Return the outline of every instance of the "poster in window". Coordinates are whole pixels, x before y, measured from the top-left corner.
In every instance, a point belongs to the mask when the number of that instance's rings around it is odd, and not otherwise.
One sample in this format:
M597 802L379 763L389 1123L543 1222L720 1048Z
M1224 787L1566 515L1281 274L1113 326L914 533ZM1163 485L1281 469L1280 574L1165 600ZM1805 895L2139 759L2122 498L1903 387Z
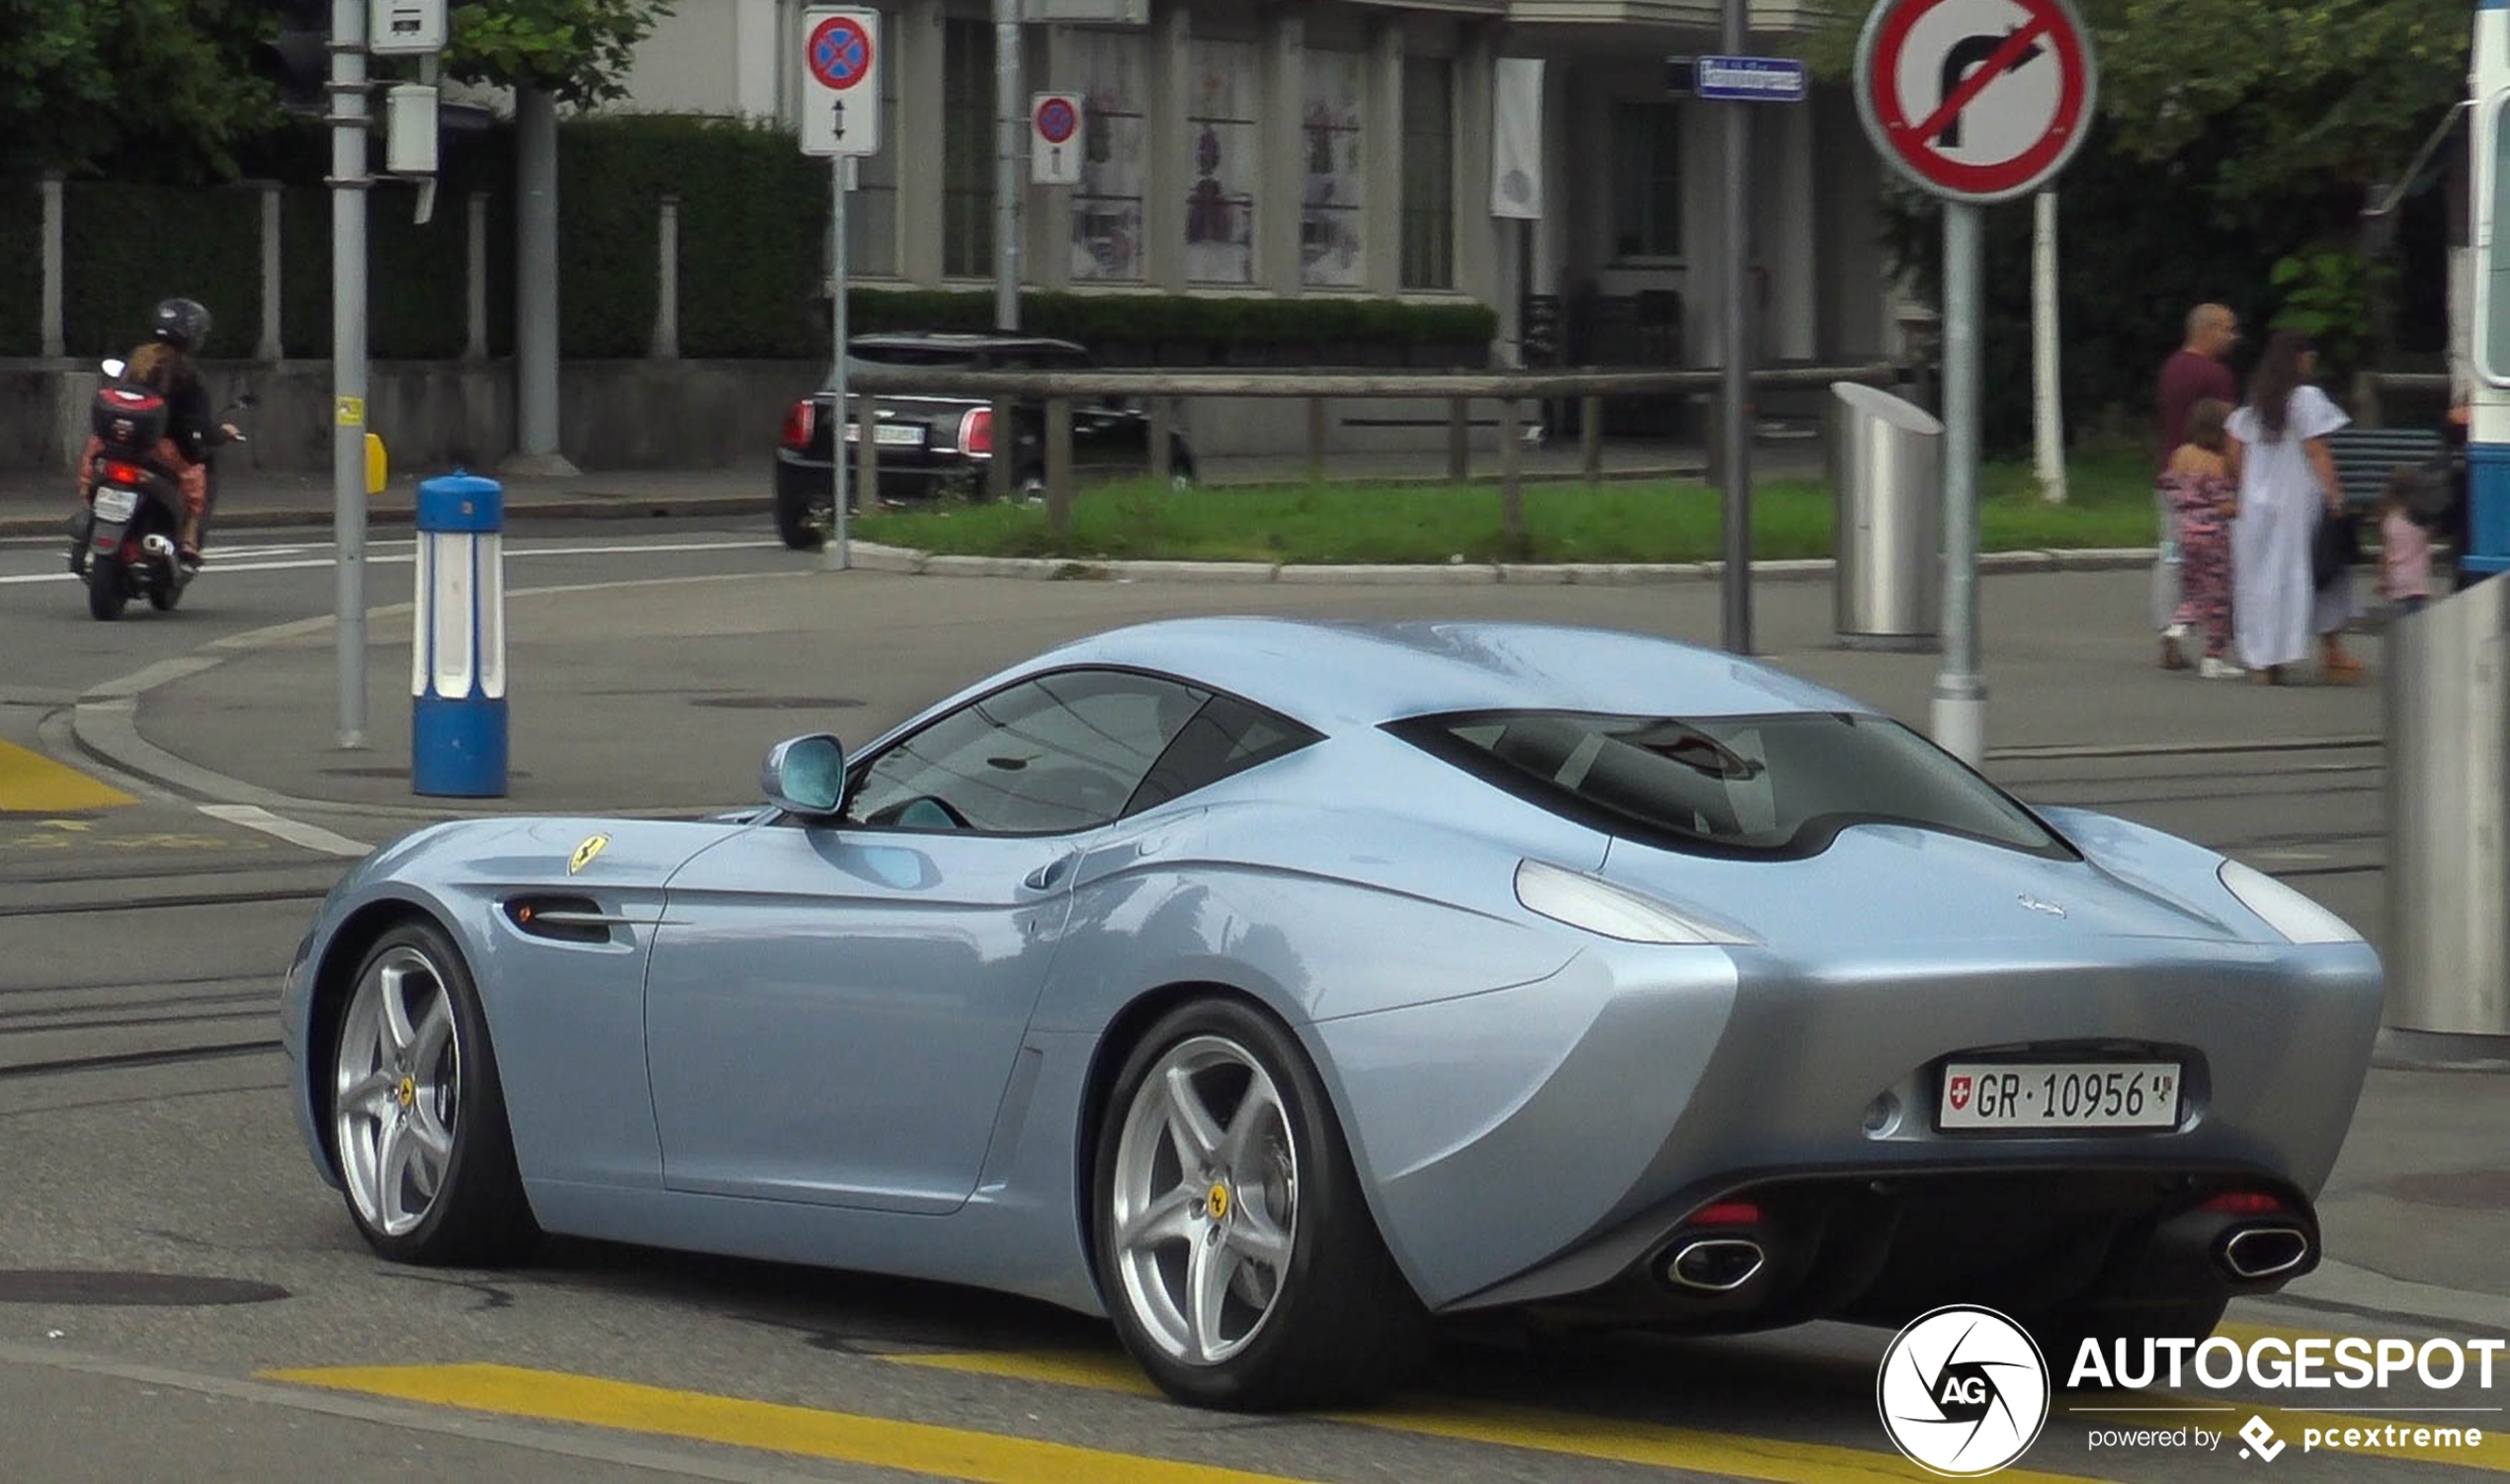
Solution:
M1146 37L1123 33L1075 32L1069 39L1073 89L1083 95L1081 177L1071 196L1071 279L1084 282L1136 281L1143 276L1142 249L1143 197L1147 154L1146 106Z
M1253 103L1258 57L1253 43L1197 40L1190 44L1191 91L1188 118L1190 178L1186 217L1186 273L1190 282L1246 284L1253 279L1252 224L1258 142Z
M1363 283L1364 173L1362 155L1362 101L1365 73L1364 58L1359 54L1316 49L1307 51L1302 72L1302 158L1301 281L1310 286L1355 287Z

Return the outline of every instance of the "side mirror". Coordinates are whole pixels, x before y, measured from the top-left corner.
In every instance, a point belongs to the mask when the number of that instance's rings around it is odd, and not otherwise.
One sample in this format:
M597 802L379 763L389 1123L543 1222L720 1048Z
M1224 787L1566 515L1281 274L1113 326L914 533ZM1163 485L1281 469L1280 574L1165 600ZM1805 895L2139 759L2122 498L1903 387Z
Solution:
M804 816L825 817L837 813L844 800L846 763L842 744L832 735L822 733L792 738L776 745L767 755L761 774L761 790L768 803L782 810Z
M121 379L126 369L126 363L120 359L107 359L101 363L101 371L108 378Z

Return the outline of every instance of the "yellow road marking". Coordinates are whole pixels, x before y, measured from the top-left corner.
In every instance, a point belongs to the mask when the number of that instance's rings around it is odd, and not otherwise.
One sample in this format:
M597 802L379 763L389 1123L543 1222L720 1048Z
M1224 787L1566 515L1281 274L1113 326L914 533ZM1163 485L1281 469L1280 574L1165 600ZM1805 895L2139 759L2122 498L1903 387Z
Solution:
M1401 1407L1322 1415L1328 1420L1384 1430L1655 1467L1682 1469L1778 1484L1869 1484L1876 1480L1933 1480L1939 1478L1893 1452L1716 1433L1538 1408L1462 1400L1416 1398ZM960 1353L886 1356L885 1360L926 1367L1154 1396L1157 1390L1130 1360L1114 1353ZM2083 1484L2083 1477L2011 1468L1997 1474L1998 1484Z
M52 814L127 806L136 803L137 799L97 780L27 749L0 740L0 813L32 813Z
M682 1391L579 1375L490 1364L302 1368L264 1372L267 1379L528 1419L568 1423L834 1460L987 1484L1285 1484L1275 1476L974 1431Z

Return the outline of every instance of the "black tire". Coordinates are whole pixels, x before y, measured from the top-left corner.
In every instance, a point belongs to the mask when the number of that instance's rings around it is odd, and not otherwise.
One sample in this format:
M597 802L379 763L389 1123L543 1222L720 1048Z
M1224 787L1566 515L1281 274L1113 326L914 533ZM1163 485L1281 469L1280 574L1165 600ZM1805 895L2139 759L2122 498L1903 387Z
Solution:
M147 601L153 610L162 613L175 610L181 598L182 586L171 576L163 576L152 580L146 590Z
M118 562L91 562L86 582L88 605L92 618L101 621L116 621L123 616L128 595L124 585Z
M818 503L793 497L781 492L774 499L774 512L778 533L789 550L818 550L826 539L816 521Z
M1092 1175L1093 1259L1109 1311L1126 1346L1160 1388L1183 1403L1250 1412L1357 1403L1399 1383L1426 1349L1427 1314L1380 1235L1324 1087L1297 1039L1270 1016L1239 1001L1214 997L1187 1003L1155 1023L1124 1063L1104 1110ZM1127 1288L1115 1224L1115 1190L1124 1135L1137 1092L1171 1052L1206 1037L1217 1037L1247 1052L1273 1085L1295 1149L1289 1258L1266 1313L1236 1352L1214 1362L1190 1361L1166 1350L1139 1315Z
M451 1123L451 1149L438 1190L421 1219L408 1232L387 1233L370 1219L350 1191L343 1195L353 1222L376 1253L395 1262L433 1266L496 1267L527 1260L541 1238L520 1178L495 1056L474 982L454 940L432 921L408 921L382 934L361 959L356 979L348 983L330 1040L326 1090L337 1089L344 1042L356 1022L351 1001L377 966L400 950L414 949L427 960L451 1007L455 1028L453 1049L460 1068ZM324 1122L345 1177L347 1154L340 1146L338 1110L326 1103Z
M2212 1334L2227 1309L2227 1297L2145 1304L2085 1305L2021 1319L2040 1348L2049 1369L2051 1387L2066 1390L2084 1342L2097 1341L2106 1363L2115 1364L2117 1341L2125 1340L2131 1346L2131 1361L2140 1355L2141 1341L2187 1337L2200 1343Z

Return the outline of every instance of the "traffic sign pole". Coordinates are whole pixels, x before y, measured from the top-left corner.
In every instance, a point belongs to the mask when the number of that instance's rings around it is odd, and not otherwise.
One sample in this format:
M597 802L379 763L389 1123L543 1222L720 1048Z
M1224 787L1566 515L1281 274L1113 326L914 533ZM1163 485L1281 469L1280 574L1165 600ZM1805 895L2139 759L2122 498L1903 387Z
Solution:
M1982 761L1986 687L1980 668L1980 641L1976 579L1978 533L1976 481L1980 425L1980 206L1962 202L1944 203L1943 307L1944 311L1944 662L1935 684L1930 723L1937 743L1974 768Z
M848 452L842 439L848 413L847 364L848 325L847 281L848 253L847 234L848 157L843 154L830 156L832 197L831 264L832 299L832 404L830 433L833 500L832 539L823 547L823 570L840 571L850 567ZM860 438L874 436L868 427L859 431Z
M2045 188L2079 149L2093 115L2098 80L2089 36L2069 0L1882 0L1869 16L1860 40L1855 78L1860 115L1879 153L1901 175L1944 201L1943 313L1944 477L1944 661L1933 692L1932 724L1937 744L1975 767L1983 758L1986 686L1981 671L1977 583L1982 207Z
M1723 490L1722 644L1728 651L1746 655L1752 651L1749 409L1751 361L1750 322L1750 104L1734 102L1723 104L1724 178L1723 183L1723 360L1720 442ZM1729 53L1740 53L1746 45L1746 0L1723 0L1721 43Z
M368 0L333 0L329 120L333 127L332 193L333 363L334 388L335 644L338 688L337 746L348 751L367 747L366 439L368 390Z

